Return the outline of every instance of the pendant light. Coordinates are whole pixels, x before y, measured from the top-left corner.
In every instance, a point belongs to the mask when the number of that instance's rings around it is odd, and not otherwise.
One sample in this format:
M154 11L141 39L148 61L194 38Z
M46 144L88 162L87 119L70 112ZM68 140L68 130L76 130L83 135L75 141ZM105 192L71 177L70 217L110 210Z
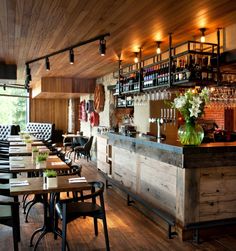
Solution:
M45 62L46 71L50 71L50 64L49 59L50 58L46 57Z
M156 44L157 44L156 51L157 54L161 54L161 48L160 47L161 41L157 41Z
M138 54L138 52L133 53L135 54L134 61L136 63L140 62L139 61Z
M99 51L101 56L105 56L106 52L106 41L103 37L102 39L100 39L99 47Z
M74 64L74 53L73 49L70 49L69 54L69 56L70 64Z
M199 29L201 33L201 35L200 42L203 43L205 42L205 34L206 28L201 28Z

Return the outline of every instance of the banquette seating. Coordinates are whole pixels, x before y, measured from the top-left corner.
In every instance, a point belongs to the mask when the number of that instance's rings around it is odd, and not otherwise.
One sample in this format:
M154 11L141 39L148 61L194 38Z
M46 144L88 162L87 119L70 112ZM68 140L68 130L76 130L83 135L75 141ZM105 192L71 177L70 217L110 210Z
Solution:
M0 125L0 140L4 140L4 141L8 139L6 138L10 135L17 135L19 133L20 129L19 125Z
M30 132L34 133L35 137L39 138L37 139L43 139L41 140L47 141L51 140L55 129L55 124L47 123L42 123L30 122L28 123L27 124L26 129L29 133Z

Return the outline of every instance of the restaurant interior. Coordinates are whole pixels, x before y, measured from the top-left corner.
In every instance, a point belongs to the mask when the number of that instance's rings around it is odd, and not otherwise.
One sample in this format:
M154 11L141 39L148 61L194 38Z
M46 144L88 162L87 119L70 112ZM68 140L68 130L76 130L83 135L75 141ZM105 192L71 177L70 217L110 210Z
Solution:
M4 250L112 250L117 251L150 250L236 250L236 87L236 2L231 0L184 0L180 1L130 0L0 0L0 188L0 244Z

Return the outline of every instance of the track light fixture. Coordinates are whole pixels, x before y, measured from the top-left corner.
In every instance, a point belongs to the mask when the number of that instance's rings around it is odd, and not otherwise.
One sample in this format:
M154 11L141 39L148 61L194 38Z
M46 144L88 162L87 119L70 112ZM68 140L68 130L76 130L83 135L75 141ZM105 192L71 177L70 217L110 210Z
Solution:
M134 62L137 63L139 62L138 53L139 52L135 52L135 55Z
M6 91L6 84L3 85L3 90Z
M199 29L201 33L201 35L200 42L203 43L205 42L205 34L206 28L201 28Z
M45 60L45 65L46 71L50 71L50 64L49 59L47 56Z
M162 42L160 41L156 41L156 46L157 44L156 51L157 54L161 54L161 50L160 45Z
M30 70L29 64L26 64L26 75L30 75L31 73L31 68Z
M99 51L101 56L105 56L106 50L106 41L103 37L102 39L100 39L99 47Z
M73 49L70 49L69 54L69 56L70 64L74 64L74 53Z
M110 36L110 33L104 33L106 34L99 35L90 39L83 41L80 42L71 46L54 52L32 60L26 62L26 80L25 86L26 90L28 85L29 85L29 78L31 82L31 77L29 65L33 63L41 60L45 60L45 67L48 72L50 70L50 66L49 57L69 51L69 56L70 64L73 64L74 62L74 54L73 49L93 42L98 40L100 41L99 46L99 51L101 55L101 56L105 56L106 50L106 42L105 38L106 36Z

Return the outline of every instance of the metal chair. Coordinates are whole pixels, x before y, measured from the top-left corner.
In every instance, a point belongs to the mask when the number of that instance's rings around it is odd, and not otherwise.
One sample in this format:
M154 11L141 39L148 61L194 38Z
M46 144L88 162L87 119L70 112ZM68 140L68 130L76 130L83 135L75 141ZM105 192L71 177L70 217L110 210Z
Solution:
M19 205L18 198L19 197L15 196L14 197L10 196L10 189L9 180L0 178L0 195L4 197L1 198L5 198L8 200L0 200L0 224L6 225L12 227L13 229L13 233L14 251L18 251L18 242L20 242L20 226L19 209Z
M77 156L77 158L80 157L82 155L87 158L87 162L89 158L91 160L90 150L91 150L93 140L93 136L91 136L85 145L81 146L76 146L74 149L75 152L74 157L74 162Z
M106 250L108 251L110 250L108 233L103 195L104 189L104 183L99 181L95 182L88 182L91 186L91 193L89 194L83 195L79 197L71 199L60 200L60 201L56 203L55 208L57 214L55 218L55 226L59 225L58 224L58 216L62 221L62 251L66 251L66 244L67 224L72 221L80 217L93 217L94 221L94 227L95 235L98 236L98 228L97 219L102 219L103 223L104 233L106 245ZM99 203L95 200L99 197ZM86 201L89 200L89 202Z

